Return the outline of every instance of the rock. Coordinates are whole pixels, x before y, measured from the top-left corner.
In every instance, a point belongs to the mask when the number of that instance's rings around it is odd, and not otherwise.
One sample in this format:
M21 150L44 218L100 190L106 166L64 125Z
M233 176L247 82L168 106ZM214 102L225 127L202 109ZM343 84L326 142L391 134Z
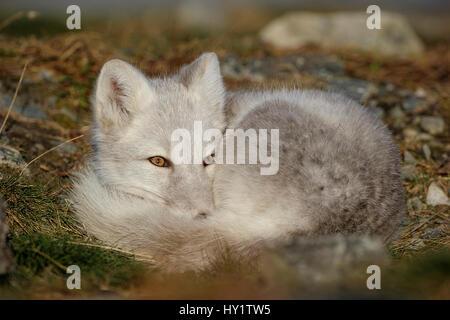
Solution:
M61 145L56 149L60 154L65 155L70 155L76 153L77 149L77 147L74 143L70 142L68 142ZM55 143L55 146L61 144L62 142L57 141L59 142Z
M262 62L260 59L249 59L245 61L240 60L238 57L230 55L226 57L221 60L221 68L223 76L238 79L248 79L254 81L263 81L267 76L268 70L268 65L272 65L272 63L267 64Z
M419 133L418 132L416 129L409 127L403 129L403 134L405 138L406 141L414 141L417 137Z
M9 146L4 145L0 145L0 165L8 165L6 166L17 168L21 168L26 165L26 164L21 155L19 151Z
M21 104L16 100L14 105L12 111L16 112L22 115L22 116L34 119L40 119L44 120L48 119L46 113L42 110L40 106L35 104L24 104L26 105ZM6 110L8 109L12 99L12 97L0 93L0 109Z
M375 237L350 235L346 236L338 234L336 235L322 236L310 238L297 237L277 247L276 250L281 257L297 272L301 281L322 283L339 280L344 275L360 269L361 265L365 265L363 271L369 265L375 264L380 265L385 263L387 258L385 249L382 240Z
M47 97L46 97L45 101L45 105L50 108L52 108L56 107L57 100L58 100L57 96L52 95Z
M366 81L358 79L342 77L338 77L332 79L328 85L329 90L344 94L353 99L359 102L363 103L376 91L376 87L372 84Z
M412 154L408 151L406 150L404 153L404 159L405 163L413 165L415 165L417 161L416 160Z
M394 120L393 123L393 127L396 128L400 128L404 127L405 123L405 118L406 118L405 114L399 106L396 106L389 111L389 116Z
M443 118L439 117L431 116L424 116L420 118L420 125L422 129L431 134L434 135L440 134L444 132L444 128L445 124Z
M221 67L223 76L238 79L249 79L255 81L262 81L269 77L282 77L286 75L291 75L301 73L309 74L319 78L329 79L333 77L344 73L344 66L342 61L335 56L329 55L316 55L294 56L287 56L279 58L271 58L269 57L258 59L253 58L242 60L238 57L233 55L229 55L221 59Z
M222 2L217 1L188 0L179 2L175 10L177 20L177 24L184 28L199 29L205 29L210 30L211 28L216 29L225 27L227 16L227 11Z
M6 206L3 199L0 194L0 275L5 274L13 270L14 266L14 260L10 251L7 245L6 240L8 228L5 216L5 212Z
M426 97L426 91L422 88L420 87L416 89L415 94L418 98L422 98Z
M369 112L374 115L374 116L378 118L382 118L383 117L385 113L383 109L379 107L375 107L377 106L373 107L368 107Z
M317 13L309 12L292 12L284 15L272 21L260 31L260 37L265 42L280 49L294 49L309 44L314 44L332 48L341 47L350 47L386 55L393 55L406 56L419 54L423 52L424 47L422 42L417 36L405 18L401 15L382 10L381 29L377 30L371 30L366 27L367 14L356 12Z
M420 141L424 142L427 141L431 141L435 138L433 136L427 133L421 133L417 135L417 140Z
M342 75L344 74L344 63L338 57L330 55L311 55L313 56L295 57L291 57L290 60L294 62L295 65L300 73L305 73L313 75L322 78L330 78L331 76Z
M408 211L420 211L426 208L426 206L418 197L414 197L412 198L407 200L407 205Z
M45 112L37 105L27 105L25 106L20 107L22 108L16 109L20 114L28 118L36 119L40 119L44 120L48 119L48 118Z
M410 240L410 246L409 244L408 249L413 250L417 250L421 249L425 247L425 244L423 240L419 239L414 239Z
M426 160L429 161L431 160L431 151L430 147L426 144L424 144L422 148L423 153Z
M59 110L60 113L68 117L71 121L75 122L77 121L77 117L73 112L68 109L64 107Z
M41 80L47 81L49 82L53 82L55 77L53 71L45 69L43 69L38 72L37 77Z
M424 231L421 237L421 238L426 239L432 239L441 237L445 235L446 234L443 225L437 227L428 229Z
M402 167L402 179L406 181L413 181L417 179L419 171L413 166L409 165Z
M416 97L409 97L402 102L403 109L407 111L413 111L423 109L425 109L427 105L427 101L424 99Z
M428 205L436 206L437 205L450 205L450 201L445 193L439 186L436 182L432 182L429 187L428 190L427 194L426 201Z

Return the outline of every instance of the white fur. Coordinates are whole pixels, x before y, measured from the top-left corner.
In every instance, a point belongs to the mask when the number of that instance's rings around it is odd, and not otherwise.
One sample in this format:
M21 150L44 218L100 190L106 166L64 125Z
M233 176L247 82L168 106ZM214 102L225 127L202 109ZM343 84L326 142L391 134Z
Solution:
M113 60L105 64L98 78L94 100L94 153L85 170L76 176L72 197L76 215L90 233L109 244L154 257L156 265L171 271L197 270L208 267L226 246L239 256L249 256L266 241L282 239L297 234L344 232L389 233L402 211L402 205L394 206L402 196L397 152L389 133L381 122L368 114L360 105L341 96L315 91L284 90L257 92L230 93L226 99L217 56L208 52L170 78L148 80L137 70L123 61ZM156 167L147 160L151 156L162 156L170 160L171 149L170 136L175 129L184 128L192 132L195 120L202 120L203 129L214 128L224 131L226 120L230 128L251 125L257 129L279 127L284 130L286 150L281 152L280 173L274 176L257 176L254 166L224 165L173 165L169 168Z

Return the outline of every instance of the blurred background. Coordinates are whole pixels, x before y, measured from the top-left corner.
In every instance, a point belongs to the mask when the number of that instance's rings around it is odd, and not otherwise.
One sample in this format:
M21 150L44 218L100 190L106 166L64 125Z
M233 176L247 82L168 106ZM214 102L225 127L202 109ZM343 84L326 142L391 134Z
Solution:
M181 298L292 298L326 297L403 298L450 298L450 183L450 2L438 0L360 1L305 0L253 1L249 0L213 1L188 0L184 1L104 0L98 1L2 0L0 6L0 190L5 203L0 205L0 298L62 298L74 296L100 297ZM301 260L291 257L301 252L312 252L300 244L266 255L262 270L229 262L204 275L165 277L128 253L118 252L97 242L74 219L67 201L71 172L81 167L90 151L91 93L100 68L108 59L119 58L134 64L149 76L169 75L205 51L215 51L220 58L222 74L228 90L283 87L292 88L311 88L339 92L357 100L389 127L401 152L403 185L407 200L408 216L402 227L400 239L387 243L388 252L381 248L368 250L366 241L354 240L350 246L342 239L323 240L329 248L329 260L323 257ZM361 271L361 261L349 261L347 253L339 250L348 245L372 263L383 265L386 280L382 292L369 292L365 286L366 273ZM83 291L70 293L65 286L65 267L76 262L83 271ZM68 30L66 9L73 3L81 8L81 30ZM371 30L366 27L368 5L378 5L381 10L381 30ZM326 279L319 284L312 279Z

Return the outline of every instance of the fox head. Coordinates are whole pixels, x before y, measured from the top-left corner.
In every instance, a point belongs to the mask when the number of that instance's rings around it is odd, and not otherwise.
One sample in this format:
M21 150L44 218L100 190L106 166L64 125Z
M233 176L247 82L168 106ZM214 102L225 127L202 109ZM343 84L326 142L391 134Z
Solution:
M203 217L209 214L213 208L212 181L212 165L202 164L178 164L171 160L172 147L171 136L174 130L182 128L188 130L193 137L194 121L201 121L203 129L214 128L224 131L225 121L223 112L225 93L217 57L214 53L205 53L192 63L183 67L179 73L167 78L147 79L142 73L126 62L117 59L108 61L102 68L98 77L94 97L94 167L101 181L106 185L135 196L164 204L177 214L188 214L194 217ZM210 156L205 149L204 157Z

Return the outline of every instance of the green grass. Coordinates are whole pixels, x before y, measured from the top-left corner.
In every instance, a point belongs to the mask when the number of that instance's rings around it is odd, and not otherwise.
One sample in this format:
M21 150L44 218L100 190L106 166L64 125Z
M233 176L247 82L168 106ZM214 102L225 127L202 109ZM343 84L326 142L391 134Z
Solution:
M145 264L137 261L124 254L104 248L88 246L89 242L69 210L68 204L55 194L42 185L28 182L26 177L19 177L16 173L0 181L0 192L8 203L7 218L10 227L9 236L9 245L15 258L16 268L14 272L0 281L0 297L15 292L20 298L32 293L37 286L41 291L44 287L53 292L68 293L65 283L68 276L66 272L67 266L74 264L80 267L82 275L82 284L83 292L87 293L112 288L124 289L137 283L147 270Z

